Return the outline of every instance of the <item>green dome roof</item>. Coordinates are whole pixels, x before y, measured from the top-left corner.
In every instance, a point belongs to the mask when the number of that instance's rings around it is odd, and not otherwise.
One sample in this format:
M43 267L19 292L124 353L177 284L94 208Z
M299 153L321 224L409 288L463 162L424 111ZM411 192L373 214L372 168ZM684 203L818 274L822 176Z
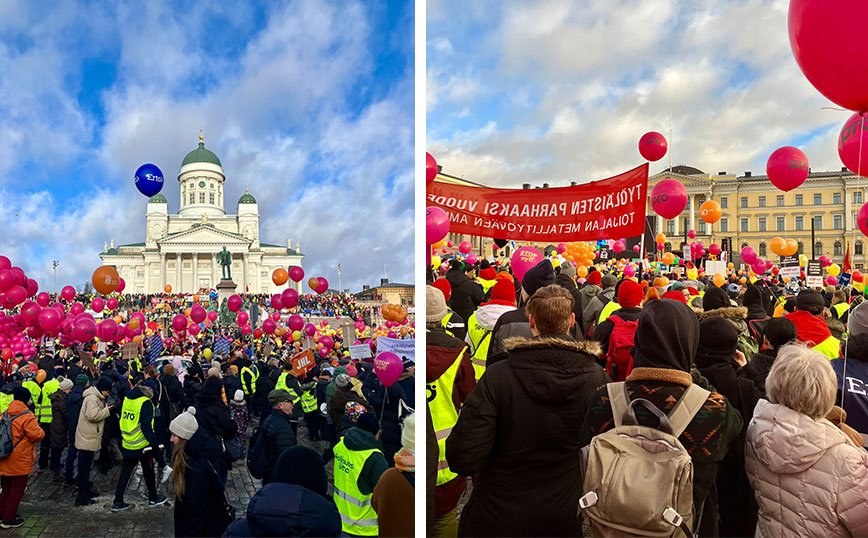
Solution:
M182 162L182 166L193 163L210 163L223 167L218 157L211 151L205 148L204 143L200 141L198 148L188 153Z
M157 193L157 194L151 197L148 201L148 203L167 203L167 199L161 193Z
M238 204L253 204L257 203L254 197L248 193L246 193L239 199Z

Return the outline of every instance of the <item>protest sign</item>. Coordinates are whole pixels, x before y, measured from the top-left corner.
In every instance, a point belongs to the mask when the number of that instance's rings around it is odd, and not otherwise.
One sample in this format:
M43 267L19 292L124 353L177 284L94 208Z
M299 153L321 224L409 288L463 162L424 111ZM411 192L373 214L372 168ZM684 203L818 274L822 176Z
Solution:
M360 360L372 357L370 346L367 344L360 344L356 345L350 345L350 358L354 360Z
M822 263L818 260L810 260L807 262L806 273L806 283L808 287L815 288L823 287L822 267Z
M403 359L408 359L415 362L415 339L408 339L404 340L400 339L394 339L381 336L377 338L377 353L390 352L394 353Z

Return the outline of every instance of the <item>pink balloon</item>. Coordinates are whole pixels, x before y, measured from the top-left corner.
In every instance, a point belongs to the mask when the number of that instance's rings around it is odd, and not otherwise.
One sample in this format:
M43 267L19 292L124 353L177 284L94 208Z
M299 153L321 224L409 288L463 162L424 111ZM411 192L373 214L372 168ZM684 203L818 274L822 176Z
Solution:
M868 85L868 44L857 29L858 21L868 20L868 4L862 0L837 0L833 2L818 0L791 0L789 5L788 28L790 44L797 63L808 80L821 94L841 107L856 111L868 111L868 94L865 90Z
M624 241L620 240L616 241L615 241L612 248L615 253L619 253L624 251L625 247L625 245Z
M688 237L692 239L696 238L697 234L696 231L691 229L691 230L688 231Z
M390 352L384 352L377 355L374 361L374 371L384 386L388 387L397 382L403 372L403 364L400 357L394 353Z
M435 159L431 154L426 152L426 184L429 184L433 182L438 172L438 165Z
M218 313L215 311L212 311L208 312L208 319L213 322L217 320L218 316Z
M10 270L2 270L0 273L0 291L5 291L12 287L16 282L15 274Z
M868 136L866 136L866 129L868 129L868 125L865 125L863 116L857 112L851 116L843 126L839 134L838 145L838 150L839 156L843 164L852 172L858 175L868 175ZM859 169L860 163L860 158L861 160L861 174ZM861 157L860 156L860 144L861 146Z
M199 325L194 323L190 325L187 329L190 334L195 337L196 336L200 333L201 329ZM248 328L248 333L249 331L249 326L245 326Z
M110 310L114 310L116 309L118 305L118 301L116 298L112 297L106 301L106 307Z
M790 146L785 146L774 151L768 158L766 169L769 179L773 185L779 189L786 192L795 189L803 184L808 175L810 166L806 156L800 149Z
M115 290L115 292L120 293L125 289L125 282L123 278L119 278L119 282Z
M238 313L236 321L239 326L246 325L248 325L247 324L249 320L249 315L246 311L242 311Z
M70 308L70 313L74 314L72 315L77 315L83 312L84 312L84 306L80 303L73 303Z
M635 276L636 272L636 270L634 266L630 264L627 264L624 268L623 272L625 277L628 278Z
M313 337L316 333L316 327L312 324L309 323L304 326L304 333L308 336Z
M324 347L323 347L319 349L319 352L320 356L324 358L328 356L329 352L329 349Z
M298 303L299 293L294 289L287 289L282 292L281 297L281 303L284 308L294 308Z
M5 256L0 256L0 270L6 270L11 269L12 265L11 266L11 261Z
M633 251L638 253L640 251L640 247L638 244L633 246Z
M41 310L40 306L36 303L32 301L27 301L22 305L20 313L21 321L28 325L32 325L36 321Z
M712 255L719 255L721 252L721 246L715 243L712 243L709 247L709 253Z
M332 337L328 336L329 335L325 335L320 337L319 342L320 343L326 348L330 349L334 347L335 343Z
M757 258L757 253L751 246L747 246L742 249L741 253L741 257L745 264L753 264Z
M251 331L252 333L252 327L249 325L243 325L241 328L241 333L245 335L250 334Z
M838 280L835 276L829 275L826 279L826 283L830 285L835 286L838 284Z
M263 332L267 334L273 334L277 326L277 325L274 321L267 317L263 322L262 327Z
M181 332L185 330L187 326L187 319L185 315L181 314L177 314L173 319L172 324L173 329L178 332Z
M661 250L661 251L665 249L665 244L663 243L658 243L656 244L657 250Z
M317 277L318 283L319 281L319 285L317 288L317 293L325 293L328 289L329 285L327 280L323 277Z
M37 294L36 299L37 304L42 307L47 307L50 303L50 295L46 292L41 292ZM0 278L2 278L2 271L0 271Z
M394 339L397 338L397 333L394 332L394 331L390 331L387 333L387 337L390 338Z
M280 294L276 294L271 297L271 299L270 303L273 309L279 310L283 308L282 301L282 295Z
M459 245L458 250L459 248L459 252L463 254L467 254L471 252L472 248L472 246L470 242L466 241L462 241Z
M102 312L105 306L105 301L99 297L95 297L91 303L91 309L98 313Z
M196 323L200 323L204 322L207 317L207 313L202 306L197 304L192 307L190 316L192 320Z
M38 291L38 283L33 279L28 279L27 284L25 287L28 297L34 297Z
M303 279L305 274L303 270L300 266L293 266L289 268L289 277L295 282L299 282Z
M281 318L281 316L280 312L274 312L273 314L272 312L271 319L272 319L276 322L279 322Z
M448 234L450 223L448 213L439 207L430 206L426 208L426 241L428 245L440 242Z
M83 318L76 321L73 330L73 338L79 342L84 343L89 342L96 337L97 329L97 324L91 319Z
M288 326L291 331L301 331L304 327L304 322L302 317L298 315L291 315L288 319Z
M473 265L474 264L478 261L478 257L474 254L470 253L472 254L468 254L465 261L469 264Z
M667 142L664 136L660 133L652 131L643 135L639 142L639 151L643 158L649 161L656 161L662 158L667 153Z
M15 280L16 284L25 287L27 283L27 277L24 272L20 267L12 267L11 271L12 270L15 276Z
M686 207L687 203L687 195L686 188L679 181L672 179L666 179L657 183L653 188L651 194L651 201L653 210L663 218L670 219L677 217Z
M113 341L117 336L121 329L117 323L111 318L106 318L98 325L98 334L100 339L108 341Z
M766 266L764 261L758 258L752 265L751 267L755 273L759 275L763 274L766 270Z
M15 285L6 291L6 296L11 302L14 307L24 302L27 298L27 293L24 287L19 285Z
M865 202L860 209L857 215L857 224L862 234L868 236L868 202Z
M510 261L513 273L516 278L521 281L528 270L538 264L543 258L543 254L536 248L528 246L524 246L516 249Z
M558 254L562 254L566 251L567 247L566 243L561 242L557 245L556 250Z
M61 295L62 298L67 301L72 301L75 297L76 293L74 288L71 286L66 286L62 288Z
M237 312L241 309L243 302L242 298L236 294L229 297L227 301L227 305L228 309L232 312Z

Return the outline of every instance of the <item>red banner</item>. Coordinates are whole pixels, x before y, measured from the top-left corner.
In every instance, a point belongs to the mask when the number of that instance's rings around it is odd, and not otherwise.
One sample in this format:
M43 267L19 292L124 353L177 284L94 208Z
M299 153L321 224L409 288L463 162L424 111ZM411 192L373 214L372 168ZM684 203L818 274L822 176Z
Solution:
M450 232L454 233L515 240L546 242L562 241L566 242L614 239L643 235L647 195L648 163L608 179L570 187L528 190L524 189L501 189L474 187L435 182L427 185L427 205L440 207L450 215Z

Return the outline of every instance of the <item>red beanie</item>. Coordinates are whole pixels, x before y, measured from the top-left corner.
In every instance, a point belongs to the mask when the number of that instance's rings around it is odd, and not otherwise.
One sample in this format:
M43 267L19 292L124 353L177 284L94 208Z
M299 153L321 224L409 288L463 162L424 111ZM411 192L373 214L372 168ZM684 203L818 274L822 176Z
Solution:
M689 286L686 288L691 296L694 296L699 295L699 291L696 288Z
M586 282L593 285L600 285L602 277L600 271L594 271L589 273L587 277Z
M687 299L681 291L670 291L663 294L661 298L664 299L669 299L679 301L687 305Z
M443 294L446 301L450 299L452 290L451 285L448 280L444 278L441 278L434 281L431 285L436 288L440 290Z
M516 293L514 285L511 281L504 279L498 279L495 285L491 289L491 300L483 304L494 304L511 306L515 306L516 297Z
M637 282L630 280L624 280L619 287L617 292L619 305L626 308L635 307L641 303L644 297L643 289Z
M479 278L485 280L495 280L496 276L496 271L491 267L482 270L479 274Z

